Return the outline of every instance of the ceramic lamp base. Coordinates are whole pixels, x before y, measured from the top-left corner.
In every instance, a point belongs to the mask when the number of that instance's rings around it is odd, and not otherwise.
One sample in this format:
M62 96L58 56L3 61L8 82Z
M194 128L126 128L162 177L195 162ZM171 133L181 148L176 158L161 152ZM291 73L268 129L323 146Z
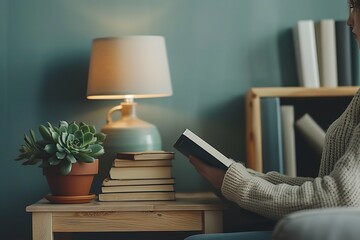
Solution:
M101 131L106 135L106 139L104 143L105 151L111 152L132 151L144 151L161 150L162 148L161 140L160 135L157 129L154 125L140 119L136 115L136 102L123 102L118 106L113 107L115 108L110 109L107 115L107 124L103 127ZM112 114L117 111L121 111L121 116L118 120L114 121L112 119Z
M107 128L101 131L107 135L106 139L104 143L104 148L109 152L115 152L144 151L161 150L161 142L159 133L155 126L150 126L146 128L129 128L131 129L126 128L120 129L122 128L113 128L115 129Z

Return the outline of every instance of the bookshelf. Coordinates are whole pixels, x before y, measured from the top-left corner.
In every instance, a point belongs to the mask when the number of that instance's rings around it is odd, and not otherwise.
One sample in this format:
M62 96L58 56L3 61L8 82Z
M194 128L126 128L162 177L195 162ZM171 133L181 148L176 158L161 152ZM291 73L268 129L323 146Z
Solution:
M305 113L309 113L317 118L319 124L325 129L343 112L350 101L360 87L348 86L350 87L326 87L316 88L294 87L275 87L253 88L249 89L246 95L246 135L247 167L251 168L262 173L263 171L262 139L261 124L261 112L260 105L261 98L270 97L279 97L281 105L289 104L294 105L295 111L295 118ZM299 166L299 171L302 171L303 175L311 175L315 173L318 163L317 161L310 163L315 165L310 167L305 161L300 164L298 163L312 153L305 154L303 151L301 155L298 153L307 147L300 143L298 136L296 138L297 165ZM309 174L306 169L313 170ZM311 159L307 159L308 162L314 161Z

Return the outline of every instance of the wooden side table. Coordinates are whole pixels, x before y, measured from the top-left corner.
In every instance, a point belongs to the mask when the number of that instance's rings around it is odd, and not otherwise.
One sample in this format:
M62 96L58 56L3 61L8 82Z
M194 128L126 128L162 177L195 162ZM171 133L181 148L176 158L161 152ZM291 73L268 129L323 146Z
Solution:
M223 228L223 210L225 206L216 195L210 192L202 193L176 193L176 201L128 202L105 202L93 201L89 203L81 204L51 204L47 200L43 199L38 202L27 207L26 211L32 213L32 222L33 240L54 240L53 232L60 232L66 233L75 232L119 232L154 231L199 231L205 233L209 233L222 232Z

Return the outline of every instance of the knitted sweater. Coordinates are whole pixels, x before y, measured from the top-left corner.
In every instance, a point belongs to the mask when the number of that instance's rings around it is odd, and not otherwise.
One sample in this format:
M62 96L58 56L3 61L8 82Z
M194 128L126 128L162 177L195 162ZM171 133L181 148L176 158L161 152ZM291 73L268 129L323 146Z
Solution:
M269 218L278 219L292 212L305 209L323 208L341 206L356 206L360 207L360 89L358 91L348 106L338 119L333 122L326 132L325 142L318 177L314 178L298 177L291 177L280 174L276 172L270 172L265 174L256 172L246 168L240 163L235 163L230 166L225 175L221 190L223 195L243 208Z

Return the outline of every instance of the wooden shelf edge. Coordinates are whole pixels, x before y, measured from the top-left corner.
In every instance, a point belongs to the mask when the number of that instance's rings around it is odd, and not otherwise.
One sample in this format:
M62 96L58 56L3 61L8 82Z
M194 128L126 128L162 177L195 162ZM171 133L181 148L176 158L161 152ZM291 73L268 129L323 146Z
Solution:
M316 88L294 87L265 87L251 88L248 94L250 94L252 98L263 97L270 97L274 96L281 97L323 97L330 96L328 97L335 96L350 96L355 95L359 88L359 86L342 86L340 87L324 87Z

